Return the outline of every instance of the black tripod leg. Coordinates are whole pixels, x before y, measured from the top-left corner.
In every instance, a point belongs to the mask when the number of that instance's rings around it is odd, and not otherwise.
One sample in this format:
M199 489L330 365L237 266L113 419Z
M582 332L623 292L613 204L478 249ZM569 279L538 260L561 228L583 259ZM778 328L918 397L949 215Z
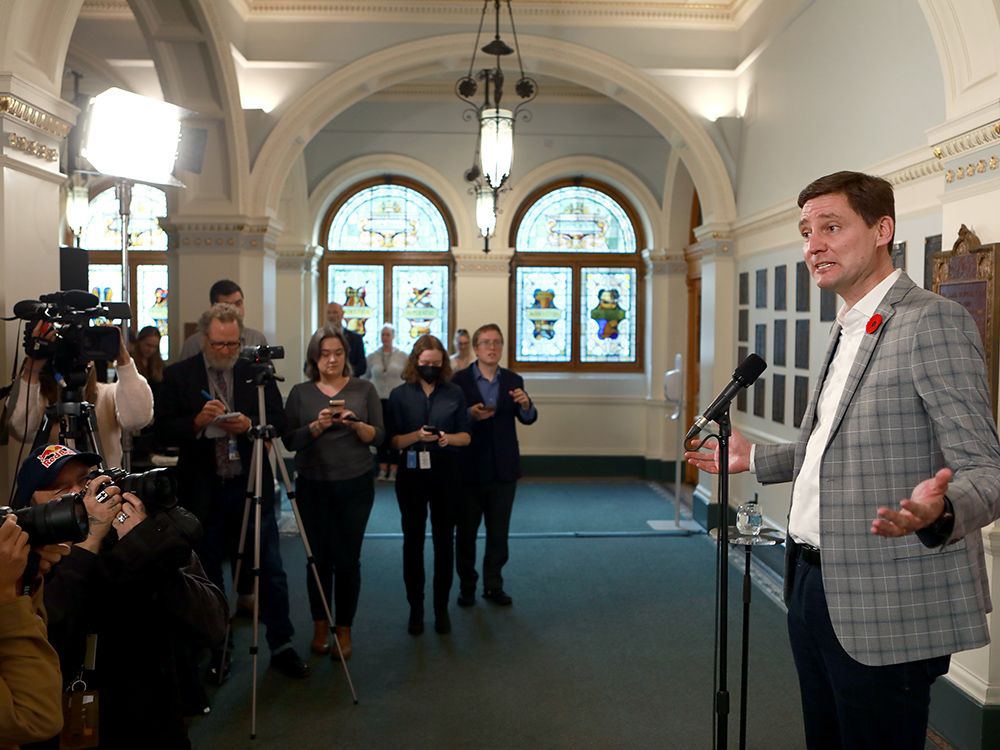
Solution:
M332 630L335 626L329 604L323 589L313 553L301 518L293 486L283 459L280 455L276 445L272 445L271 454L272 465L276 464L287 492L301 540L307 557L307 563L313 576L329 624ZM342 652L339 641L334 633L333 639L355 706L359 703L351 676Z
M743 611L742 634L741 679L741 697L739 735L739 750L746 750L746 736L748 693L748 672L750 607L751 601L752 585L750 572L751 568L751 552L753 548L749 545L745 545L745 568L743 584Z

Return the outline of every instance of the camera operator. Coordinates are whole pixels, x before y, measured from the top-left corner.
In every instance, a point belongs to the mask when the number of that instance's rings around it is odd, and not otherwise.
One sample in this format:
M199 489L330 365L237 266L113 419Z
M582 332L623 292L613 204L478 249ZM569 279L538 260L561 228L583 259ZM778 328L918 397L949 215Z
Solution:
M153 419L153 394L145 378L139 373L121 338L116 365L118 382L110 384L97 382L94 367L90 365L84 396L94 407L98 435L101 445L110 465L119 466L122 458L121 436L123 430L138 432ZM54 375L52 365L48 359L33 358L29 354L24 362L14 404L8 424L12 435L23 443L31 444L47 407L60 401L59 388ZM51 339L53 332L44 321L34 324L33 337L40 339ZM59 435L57 423L46 440L57 440Z
M21 578L28 561L29 545L28 534L20 529L14 514L7 514L0 523L0 749L49 738L61 731L63 720L61 706L62 683L58 657L47 640L44 620L36 610L40 609L40 590L31 597L23 594Z
M109 477L89 471L102 460L94 453L81 453L62 445L45 445L33 451L18 472L17 504L43 505L68 493L80 493L89 518L89 533L46 578L44 601L49 620L49 639L59 655L65 688L82 679L88 691L98 690L98 734L101 748L190 748L183 716L181 683L185 676L177 668L192 648L218 645L225 635L226 609L223 593L208 580L191 548L202 533L197 519L165 497L147 497L146 504L139 496L108 484ZM70 712L64 735L78 724ZM80 721L89 725L93 717Z
M192 357L167 367L157 403L154 430L161 443L179 446L178 479L181 502L199 517L205 528L205 537L198 550L210 579L224 590L223 561L228 558L235 564L251 467L252 442L248 433L259 412L253 365L239 356L243 329L241 317L233 305L216 304L202 315L198 326L203 335L202 356ZM262 466L262 501L260 531L260 612L271 653L271 666L289 677L302 678L309 674L309 667L294 650L291 642L294 631L290 618L287 577L281 559L275 507L274 479L267 459ZM273 426L278 434L285 433L285 416L279 391L272 379L265 387L265 413L260 421ZM253 552L254 533L252 516L248 526L246 551ZM216 669L222 654L214 655L212 669Z

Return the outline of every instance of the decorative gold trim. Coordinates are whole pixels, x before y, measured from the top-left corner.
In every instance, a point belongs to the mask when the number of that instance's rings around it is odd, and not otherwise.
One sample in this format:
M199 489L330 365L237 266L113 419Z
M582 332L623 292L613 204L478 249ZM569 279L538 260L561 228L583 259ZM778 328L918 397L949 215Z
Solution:
M66 138L73 124L45 112L12 95L0 95L0 115L6 114L27 124L37 129L60 138Z
M12 132L7 134L7 141L8 145L45 161L52 162L58 161L59 157L59 150L56 148L52 148L23 136L19 136Z
M931 150L936 159L940 160L950 157L955 157L971 150L975 150L1000 140L1000 120L967 132L941 143L935 145Z
M944 171L943 164L935 159L928 159L926 160L888 173L882 176L893 185L898 186L903 184L920 180L940 173Z

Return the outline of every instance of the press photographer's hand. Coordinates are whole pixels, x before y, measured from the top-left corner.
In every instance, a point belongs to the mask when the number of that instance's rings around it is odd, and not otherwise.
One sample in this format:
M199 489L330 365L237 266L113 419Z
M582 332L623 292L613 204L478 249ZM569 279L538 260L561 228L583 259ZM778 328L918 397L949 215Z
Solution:
M28 534L17 525L16 518L12 513L6 516L0 526L0 601L8 601L17 597L19 593L21 576L27 563L29 550L28 543Z
M119 539L123 539L133 529L148 517L142 502L135 494L129 492L123 495L124 500L113 520L114 527L117 531Z
M106 475L99 475L88 483L84 493L83 501L88 515L89 527L89 537L78 545L96 554L102 541L112 527L112 522L121 507L121 489L109 484L110 480Z

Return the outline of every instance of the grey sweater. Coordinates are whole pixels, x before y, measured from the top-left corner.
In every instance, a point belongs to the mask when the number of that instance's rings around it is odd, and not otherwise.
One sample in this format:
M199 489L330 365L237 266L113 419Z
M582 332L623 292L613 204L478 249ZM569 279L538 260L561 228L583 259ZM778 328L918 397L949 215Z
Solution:
M310 434L308 425L317 418L319 411L328 406L330 397L321 392L314 382L304 382L293 387L286 401L287 431L282 440L287 449L296 452L295 463L298 473L308 479L330 481L353 479L373 470L373 462L370 446L360 441L351 426L334 425L315 438ZM377 393L371 382L352 377L334 398L345 400L345 407L356 414L360 420L374 427L376 432L372 445L379 445L385 436L381 403Z

